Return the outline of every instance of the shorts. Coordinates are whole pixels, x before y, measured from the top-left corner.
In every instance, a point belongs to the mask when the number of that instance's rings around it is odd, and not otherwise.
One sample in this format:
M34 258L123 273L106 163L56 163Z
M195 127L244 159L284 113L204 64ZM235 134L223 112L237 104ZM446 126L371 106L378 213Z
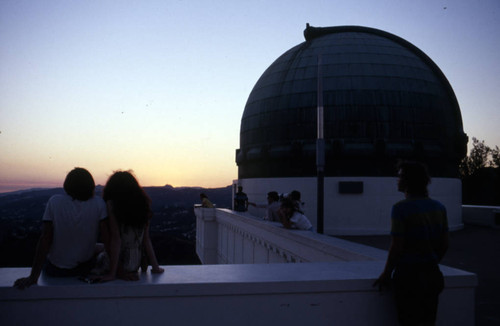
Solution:
M393 276L393 285L399 323L402 325L416 325L422 323L430 323L435 322L437 314L438 302L439 295L442 291L444 287L444 279L438 265L433 262L428 264L405 264L396 267Z

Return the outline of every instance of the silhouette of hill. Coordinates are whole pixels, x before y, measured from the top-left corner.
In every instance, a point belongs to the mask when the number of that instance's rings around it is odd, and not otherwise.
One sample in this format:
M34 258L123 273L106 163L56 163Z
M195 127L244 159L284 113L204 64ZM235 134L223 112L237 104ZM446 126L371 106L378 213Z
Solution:
M198 264L199 262L195 252L196 222L193 208L195 204L200 203L199 194L203 191L218 208L231 208L231 186L220 188L211 188L185 187L175 188L167 184L163 187L144 187L146 193L150 196L152 203L153 216L150 229L151 238L159 261L161 265ZM0 267L12 267L31 266L33 259L37 241L40 234L41 221L47 202L52 195L65 193L61 187L51 189L34 189L2 194L0 196ZM102 186L96 186L96 196L102 196Z

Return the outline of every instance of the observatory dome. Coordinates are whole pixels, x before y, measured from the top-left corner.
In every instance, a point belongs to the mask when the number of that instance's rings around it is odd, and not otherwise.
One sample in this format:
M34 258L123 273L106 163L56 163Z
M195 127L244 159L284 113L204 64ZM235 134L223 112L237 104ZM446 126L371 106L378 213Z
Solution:
M235 151L239 179L279 177L308 177L316 175L316 153L318 85L321 85L324 111L325 167L325 176L393 176L395 163L399 159L413 159L425 161L433 177L457 177L459 161L466 155L467 136L464 132L459 105L449 82L436 64L424 53L412 44L397 36L377 29L357 26L347 26L316 28L308 25L304 31L305 41L287 51L272 63L259 79L250 94L243 113L240 130L240 148Z

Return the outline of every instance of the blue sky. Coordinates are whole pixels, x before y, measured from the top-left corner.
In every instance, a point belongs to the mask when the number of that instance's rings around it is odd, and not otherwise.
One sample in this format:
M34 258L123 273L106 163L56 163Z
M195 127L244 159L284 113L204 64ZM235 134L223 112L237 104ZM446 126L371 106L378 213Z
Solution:
M87 167L101 185L116 169L132 169L143 186L161 185L218 187L227 185L237 178L235 151L239 146L240 121L247 98L261 74L281 53L304 41L303 34L306 23L316 26L359 25L381 29L401 37L423 50L442 70L452 85L461 107L465 132L471 137L482 139L490 146L500 145L500 65L498 61L500 50L500 1L407 1L403 0L361 1L147 1L20 1L2 0L0 4L0 192L31 187L60 186L67 172L76 166Z

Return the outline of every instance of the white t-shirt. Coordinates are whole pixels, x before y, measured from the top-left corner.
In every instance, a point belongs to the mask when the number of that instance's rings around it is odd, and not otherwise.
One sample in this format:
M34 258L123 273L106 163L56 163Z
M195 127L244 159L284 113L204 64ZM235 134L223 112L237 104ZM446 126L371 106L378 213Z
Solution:
M291 224L292 222L292 227L303 230L310 230L312 227L312 225L306 216L298 212L294 212L294 213L290 219Z
M70 269L75 267L79 264L87 261L91 259L94 253L96 243L98 238L99 226L100 221L107 217L106 205L101 197L93 197L86 201L73 200L69 195L54 195L48 201L42 221L51 221L53 225L53 241L48 256L51 263L60 268Z
M278 202L272 202L271 204L267 205L267 210L265 218L266 220L275 221L280 221L278 213L278 211L280 208L280 203Z

